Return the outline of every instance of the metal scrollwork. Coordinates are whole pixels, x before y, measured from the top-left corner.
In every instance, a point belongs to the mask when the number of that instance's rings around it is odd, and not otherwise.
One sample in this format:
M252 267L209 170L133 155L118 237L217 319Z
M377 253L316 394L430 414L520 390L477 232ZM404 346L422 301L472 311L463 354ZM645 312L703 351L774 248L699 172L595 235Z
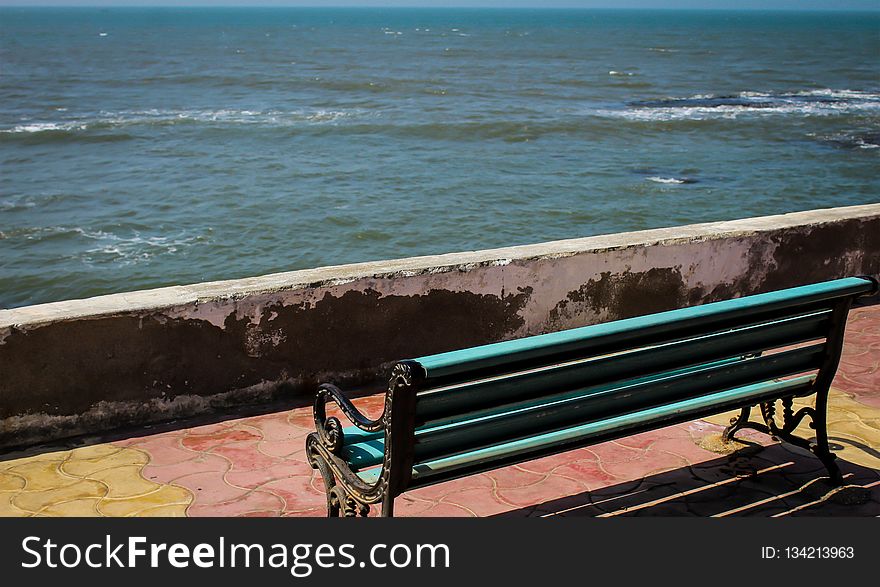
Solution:
M782 427L776 422L776 400L762 402L758 405L764 423L748 421L751 407L744 407L739 415L731 419L730 424L721 435L725 442L730 441L738 430L745 428L754 429L769 435L776 439L782 440L810 451L825 465L833 482L838 483L842 482L842 476L835 462L836 455L832 454L828 445L825 431L824 410L820 411L813 407L804 407L795 412L793 408L793 397L785 397L780 399L782 404ZM818 431L815 442L792 434L806 416L810 418L810 427ZM817 394L817 405L827 398Z
M351 517L368 515L371 504L383 502L383 513L391 513L389 497L394 491L391 481L391 464L394 459L392 452L392 417L394 413L395 395L405 388L412 387L415 375L412 365L404 362L396 364L392 372L382 415L374 420L363 415L337 387L331 384L321 384L317 393L314 408L314 418L316 431L308 435L306 442L307 459L311 466L319 471L324 481L328 506L328 517L340 516ZM384 457L376 483L368 483L356 474L340 455L345 442L342 424L336 417L326 417L326 403L333 401L354 426L368 432L384 431Z
M767 427L769 434L775 438L778 434L779 430L776 424L775 419L776 411L775 400L760 403L760 407L761 415Z

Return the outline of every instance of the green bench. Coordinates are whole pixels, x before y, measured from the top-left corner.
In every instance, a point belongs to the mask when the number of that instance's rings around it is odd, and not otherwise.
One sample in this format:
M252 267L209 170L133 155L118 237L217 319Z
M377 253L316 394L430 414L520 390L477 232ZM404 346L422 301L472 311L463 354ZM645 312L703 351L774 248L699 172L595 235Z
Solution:
M313 412L317 431L308 436L306 446L309 462L324 477L329 515L366 516L372 504L381 502L383 516L392 516L394 499L404 491L734 409L742 410L723 434L728 440L741 428L756 429L812 451L826 467L833 482L840 484L843 478L829 449L826 426L827 395L840 358L847 315L854 297L878 292L876 279L853 277L557 332L401 361L393 367L382 415L374 421L362 415L335 385L320 385ZM326 402L333 401L354 425L345 429L337 418L327 418ZM810 418L816 439L808 440L792 434L804 417ZM793 398L815 395L815 406L793 410ZM763 422L750 421L750 409L758 405ZM781 418L776 412L777 401L781 401Z

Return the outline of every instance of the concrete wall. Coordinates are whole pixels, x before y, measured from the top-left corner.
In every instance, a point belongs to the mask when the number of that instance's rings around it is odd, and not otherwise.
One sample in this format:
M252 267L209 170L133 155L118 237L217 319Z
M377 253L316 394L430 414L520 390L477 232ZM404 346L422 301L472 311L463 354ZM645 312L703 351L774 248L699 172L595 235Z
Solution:
M0 311L0 445L11 446L74 434L204 413L231 405L313 394L315 384L325 379L350 386L379 380L388 361L584 325L850 275L880 273L880 204L876 204L602 236L490 250L304 270L246 279L118 294Z

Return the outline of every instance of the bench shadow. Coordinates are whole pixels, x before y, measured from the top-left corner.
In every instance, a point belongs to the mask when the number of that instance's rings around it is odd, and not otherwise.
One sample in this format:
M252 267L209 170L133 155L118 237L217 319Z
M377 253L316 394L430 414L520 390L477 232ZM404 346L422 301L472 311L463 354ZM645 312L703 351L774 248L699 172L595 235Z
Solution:
M835 516L870 517L880 516L880 470L837 459L844 476L845 487L837 488L830 484L826 470L817 459L805 451L789 445L776 444L766 447L751 445L728 455L697 464L648 476L641 479L600 488L499 514L493 517L544 517L567 516L604 517L738 517ZM864 447L871 453L877 453L873 448Z
M12 444L0 448L0 462L39 455L53 452L136 438L140 438L177 430L195 428L228 421L288 411L313 406L315 396L307 394L298 394L272 401L234 406L225 406L213 409L203 414L139 424L130 424L94 433L67 435L55 440L32 443ZM364 384L345 393L350 399L357 400L384 392L383 382L378 381L370 385Z

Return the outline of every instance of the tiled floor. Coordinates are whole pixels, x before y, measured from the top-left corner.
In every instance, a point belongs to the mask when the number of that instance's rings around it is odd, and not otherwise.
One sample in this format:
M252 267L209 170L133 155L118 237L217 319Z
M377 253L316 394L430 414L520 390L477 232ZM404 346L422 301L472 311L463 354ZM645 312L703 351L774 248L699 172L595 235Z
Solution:
M396 516L540 516L573 515L600 516L635 515L759 516L816 515L880 516L880 305L851 311L844 352L829 408L830 437L848 483L862 488L831 492L822 479L824 469L817 459L797 448L774 442L761 434L744 432L736 453L720 442L719 433L731 414L683 424L409 492L396 500ZM324 516L323 483L304 458L304 439L314 429L310 405L288 411L226 421L78 447L0 457L0 516L41 516ZM373 416L381 411L382 396L370 396L355 402Z

